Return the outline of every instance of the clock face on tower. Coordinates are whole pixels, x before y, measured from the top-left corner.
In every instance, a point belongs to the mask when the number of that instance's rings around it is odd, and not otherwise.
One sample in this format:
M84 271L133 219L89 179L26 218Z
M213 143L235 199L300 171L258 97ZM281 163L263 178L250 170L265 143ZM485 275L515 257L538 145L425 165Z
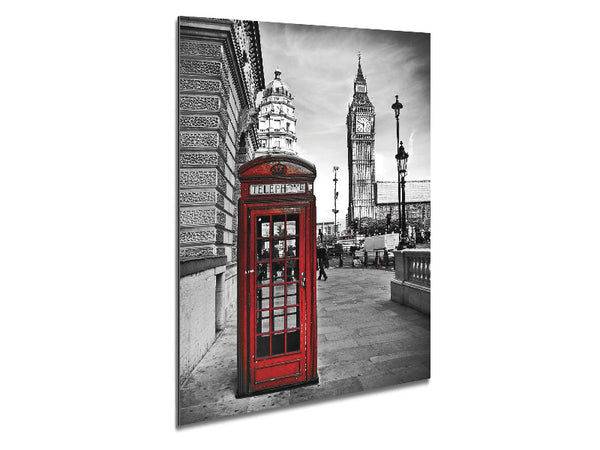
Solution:
M370 132L371 128L371 122L369 118L364 117L360 117L358 118L357 119L356 126L356 130L357 132L366 133Z

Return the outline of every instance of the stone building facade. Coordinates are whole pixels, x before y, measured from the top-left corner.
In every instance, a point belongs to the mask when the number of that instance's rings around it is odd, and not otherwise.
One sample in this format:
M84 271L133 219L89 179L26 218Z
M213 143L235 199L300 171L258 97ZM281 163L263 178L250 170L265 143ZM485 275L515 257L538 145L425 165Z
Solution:
M406 216L407 226L416 232L422 231L426 232L430 232L431 221L430 180L415 180L413 181L406 181L405 190ZM376 203L376 217L383 219L390 213L393 222L398 222L399 218L398 183L394 181L379 181L375 183Z
M259 127L258 129L260 152L282 152L296 154L296 125L295 108L293 104L293 97L288 86L281 78L281 72L278 68L275 72L275 78L265 88L261 102L259 106Z
M180 17L178 22L179 32L178 86L179 228L179 370L180 383L185 380L213 343L217 333L235 309L237 264L237 205L240 189L237 171L240 165L251 159L258 148L257 113L254 107L257 93L264 89L264 79L258 22Z
M348 108L347 119L347 139L349 183L349 202L347 218L349 225L355 219L374 217L375 209L374 193L375 173L375 155L374 151L375 131L375 114L374 107L368 96L367 83L362 71L360 55L359 55L357 73L355 77L353 99Z
M321 234L324 236L333 236L335 235L334 228L334 222L332 221L319 221L321 222L317 222L317 235Z

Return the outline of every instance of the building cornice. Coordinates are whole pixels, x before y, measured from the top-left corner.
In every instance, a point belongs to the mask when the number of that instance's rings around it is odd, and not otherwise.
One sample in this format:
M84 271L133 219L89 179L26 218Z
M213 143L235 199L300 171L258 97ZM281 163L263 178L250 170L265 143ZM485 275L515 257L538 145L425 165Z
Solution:
M237 94L242 101L243 107L249 108L254 106L254 98L249 98L248 94L249 88L242 76L243 71L238 62L241 52L235 36L235 21L225 19L184 17L179 17L180 31L180 35L186 38L211 40L222 43L226 51L224 52L231 69L231 73ZM256 91L264 90L264 74L262 64L262 53L259 60L251 54L251 64L256 73ZM260 42L255 41L259 35L257 22L251 22L244 25L249 32L251 39L251 43L260 51Z

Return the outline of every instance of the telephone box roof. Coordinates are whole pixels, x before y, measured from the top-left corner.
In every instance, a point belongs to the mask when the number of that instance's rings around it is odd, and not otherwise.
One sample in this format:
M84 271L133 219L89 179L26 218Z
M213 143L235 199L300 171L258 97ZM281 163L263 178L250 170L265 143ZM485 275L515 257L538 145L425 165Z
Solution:
M314 179L316 176L316 168L314 164L304 159L297 156L285 153L271 153L266 155L262 155L245 163L239 168L238 172L240 180L249 179Z

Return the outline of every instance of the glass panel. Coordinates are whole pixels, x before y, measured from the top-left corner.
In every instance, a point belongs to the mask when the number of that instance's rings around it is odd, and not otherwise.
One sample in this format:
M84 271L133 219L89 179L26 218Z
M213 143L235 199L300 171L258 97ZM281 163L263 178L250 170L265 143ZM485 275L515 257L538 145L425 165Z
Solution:
M269 231L270 227L270 217L268 216L261 216L257 218L257 236L260 237L269 237L270 235Z
M286 257L291 258L298 257L297 248L297 239L289 239L287 240L286 241Z
M277 309L273 310L273 331L280 331L284 329L284 310L282 307L281 309Z
M287 308L287 328L289 329L294 328L298 328L299 327L298 318L298 309L299 308L296 307L292 308Z
M295 235L299 234L298 227L299 215L295 214L291 214L287 216L287 235Z
M257 334L269 333L270 329L270 323L269 312L268 310L266 311L261 311L257 313Z
M281 239L275 239L277 240L273 240L273 259L284 259L285 249L285 241Z
M273 287L273 307L277 307L284 306L284 285L278 285Z
M295 331L287 332L287 352L291 352L298 351L300 348L300 332L301 331L297 330Z
M269 263L263 263L257 265L257 284L261 285L268 284L269 284L270 280L270 278Z
M257 338L256 353L256 357L258 358L262 357L269 356L269 341L270 335L265 335L267 336L258 336Z
M260 287L262 288L257 288L257 309L268 309L269 307L269 288L267 287Z
M285 263L283 262L274 262L273 265L273 283L280 283L284 281L284 273Z
M267 309L270 307L269 304L269 300L268 298L266 299L258 299L257 302L257 309Z
M298 304L298 295L297 284L287 284L287 297L286 304L289 305L293 305Z
M283 236L285 231L285 227L284 216L274 216L273 219L273 236Z
M272 354L274 355L281 354L285 352L285 334L283 333L277 333L272 336L273 340L272 344L273 344Z
M261 319L261 326L260 333L267 333L271 330L269 330L270 324L270 319L268 318L264 318L266 319Z
M270 241L268 240L259 240L257 244L257 258L259 261L264 260L269 260L270 255L269 253L270 245Z
M299 279L298 264L298 260L292 260L287 262L287 281L298 281Z

